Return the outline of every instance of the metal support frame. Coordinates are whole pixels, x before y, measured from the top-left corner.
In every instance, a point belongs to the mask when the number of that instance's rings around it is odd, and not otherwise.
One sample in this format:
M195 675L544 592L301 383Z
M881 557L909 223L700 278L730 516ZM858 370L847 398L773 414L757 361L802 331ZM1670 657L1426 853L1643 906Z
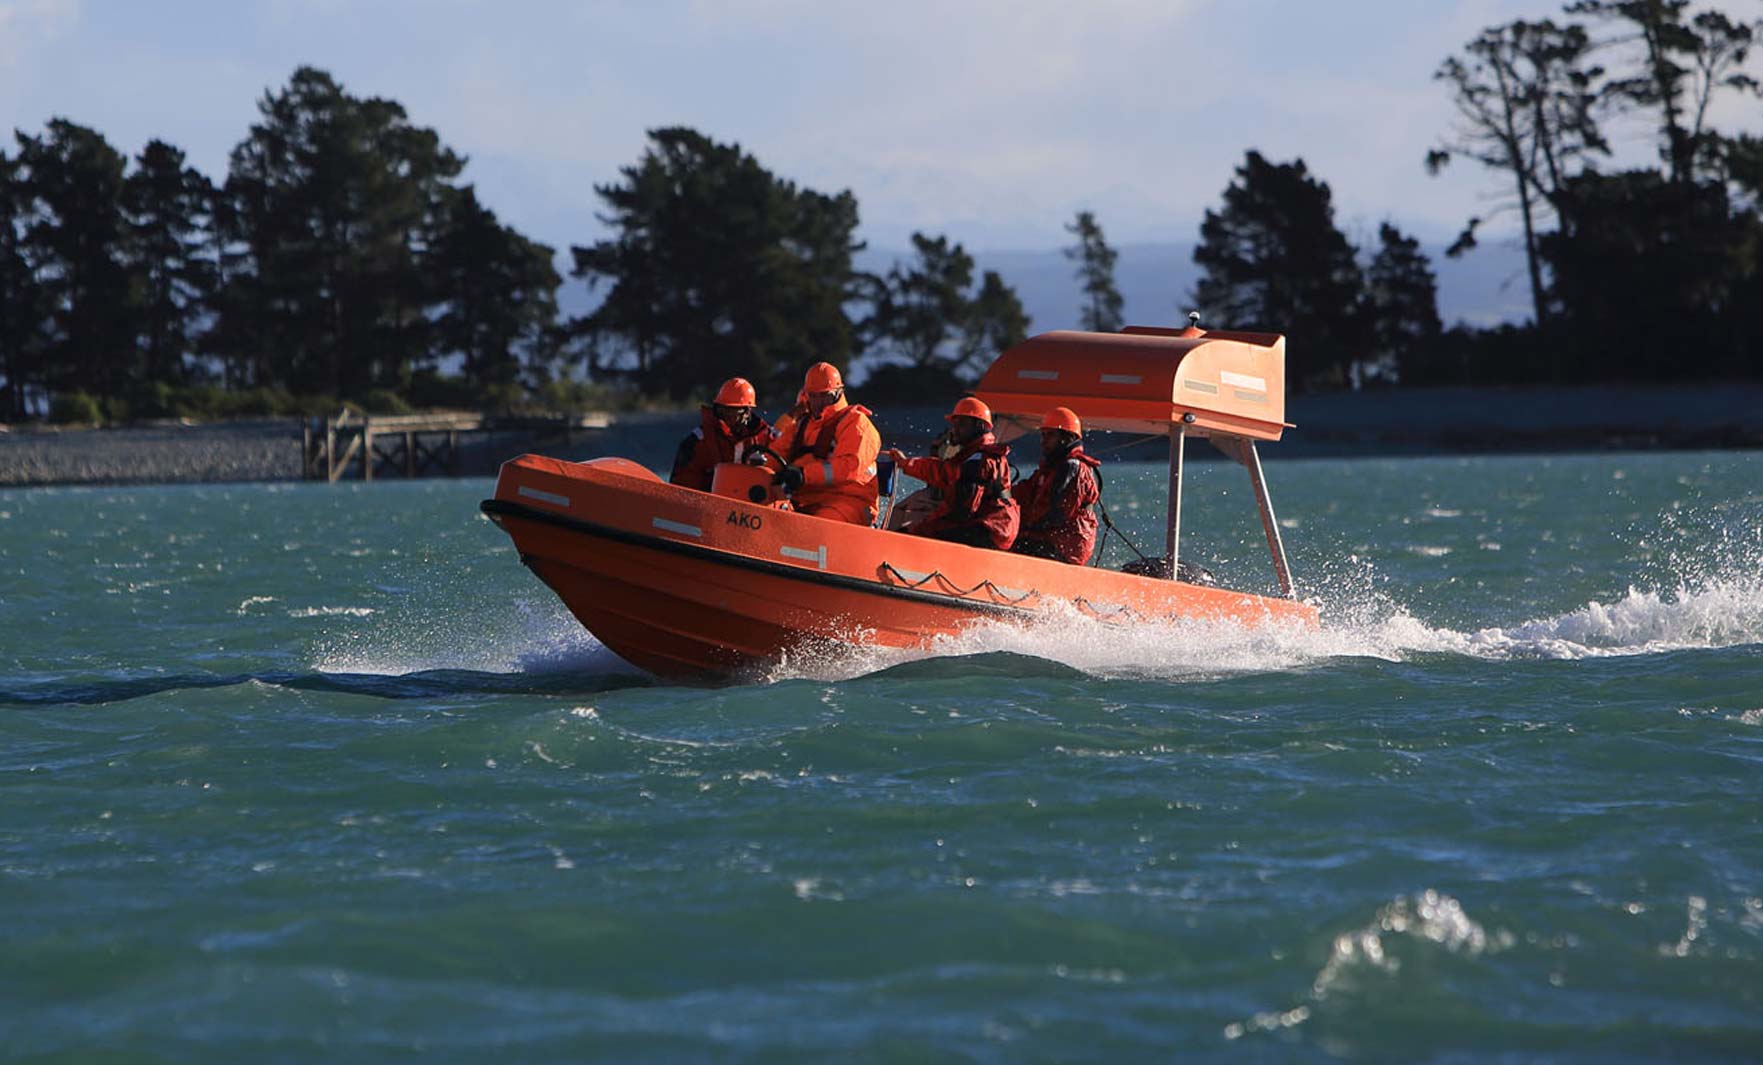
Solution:
M1250 439L1247 443L1248 468L1261 519L1269 545L1282 596L1293 599L1295 595L1287 558L1272 506L1259 456L1254 442Z
M1166 555L1168 562L1168 579L1175 580L1178 569L1178 557L1182 495L1182 482L1185 453L1186 424L1177 424L1171 434L1167 525L1166 530Z

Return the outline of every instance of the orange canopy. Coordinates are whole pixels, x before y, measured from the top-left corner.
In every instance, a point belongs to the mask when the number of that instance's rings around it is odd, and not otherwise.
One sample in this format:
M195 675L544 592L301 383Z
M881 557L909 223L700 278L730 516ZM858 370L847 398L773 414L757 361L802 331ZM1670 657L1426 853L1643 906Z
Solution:
M1057 331L1037 335L1001 353L973 393L993 410L1001 436L1012 437L1036 428L1045 413L1058 405L1078 413L1086 429L1162 435L1192 415L1187 431L1196 435L1224 434L1264 440L1279 440L1283 430L1285 337L1278 334L1129 327L1120 333Z

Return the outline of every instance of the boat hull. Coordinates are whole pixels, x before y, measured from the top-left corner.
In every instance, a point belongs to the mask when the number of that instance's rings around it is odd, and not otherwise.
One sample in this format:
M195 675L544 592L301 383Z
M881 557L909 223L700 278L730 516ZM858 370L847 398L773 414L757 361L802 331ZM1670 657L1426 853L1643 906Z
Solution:
M510 535L523 560L601 643L633 664L663 677L714 679L740 675L790 654L839 645L912 647L988 618L1031 620L1051 609L1070 609L1108 620L1211 616L1253 625L1280 620L1314 625L1316 611L1305 604L999 553L816 518L662 483L645 468L618 458L576 464L530 455L504 463L494 497L482 509Z

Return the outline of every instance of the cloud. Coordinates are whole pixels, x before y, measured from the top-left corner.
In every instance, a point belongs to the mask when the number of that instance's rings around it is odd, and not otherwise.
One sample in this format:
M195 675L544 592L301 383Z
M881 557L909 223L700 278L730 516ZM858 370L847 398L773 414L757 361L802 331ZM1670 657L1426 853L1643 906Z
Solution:
M77 24L80 14L80 0L0 0L0 70L9 69L25 58L35 49L56 39Z

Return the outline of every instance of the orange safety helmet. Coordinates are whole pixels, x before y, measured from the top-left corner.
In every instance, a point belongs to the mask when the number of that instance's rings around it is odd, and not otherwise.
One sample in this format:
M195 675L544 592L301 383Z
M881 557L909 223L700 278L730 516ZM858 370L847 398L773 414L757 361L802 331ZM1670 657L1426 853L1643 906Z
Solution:
M974 418L982 422L989 430L993 425L991 412L985 403L974 397L970 396L959 399L950 415L945 415L945 421L951 421L958 416L965 416Z
M843 389L842 377L838 369L830 363L820 362L810 367L806 373L803 387L804 393L833 392Z
M744 378L733 377L722 384L713 401L715 405L737 407L756 407L756 393L752 384Z
M1075 412L1065 406L1057 406L1048 411L1040 425L1041 430L1055 429L1062 430L1078 436L1082 436L1082 429L1081 422Z

